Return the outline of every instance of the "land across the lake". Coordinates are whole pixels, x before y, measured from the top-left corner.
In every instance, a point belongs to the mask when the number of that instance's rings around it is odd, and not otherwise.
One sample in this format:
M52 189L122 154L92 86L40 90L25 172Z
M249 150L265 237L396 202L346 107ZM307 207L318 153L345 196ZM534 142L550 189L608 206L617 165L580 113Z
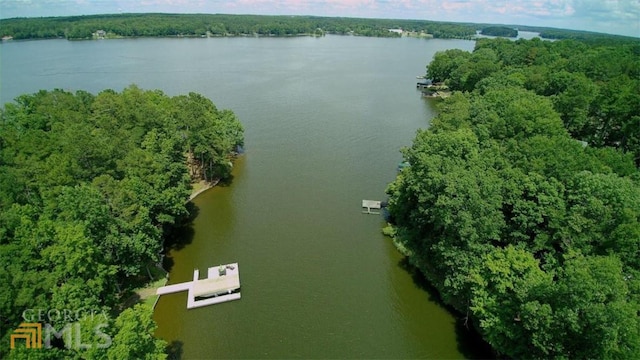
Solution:
M138 37L203 37L255 36L278 37L307 36L320 37L328 34L376 37L400 37L473 39L479 34L516 38L520 31L538 33L541 38L554 39L563 39L567 38L596 41L629 41L635 39L630 37L582 31L520 25L504 25L500 26L485 24L447 22L427 20L395 19L372 19L337 17L303 16L203 14L172 14L111 14L59 17L21 18L0 19L0 36L3 41L26 39L48 39L63 38L71 40L96 39L112 39Z

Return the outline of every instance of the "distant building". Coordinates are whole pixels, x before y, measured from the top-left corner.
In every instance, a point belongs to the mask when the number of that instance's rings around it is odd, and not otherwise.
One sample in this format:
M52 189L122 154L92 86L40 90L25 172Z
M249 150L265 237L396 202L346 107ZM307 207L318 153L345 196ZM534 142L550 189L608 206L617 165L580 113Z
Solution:
M98 39L104 39L106 35L106 32L103 30L97 30L95 34Z
M387 29L391 32L397 33L401 35L403 34L403 30L400 28L396 29Z

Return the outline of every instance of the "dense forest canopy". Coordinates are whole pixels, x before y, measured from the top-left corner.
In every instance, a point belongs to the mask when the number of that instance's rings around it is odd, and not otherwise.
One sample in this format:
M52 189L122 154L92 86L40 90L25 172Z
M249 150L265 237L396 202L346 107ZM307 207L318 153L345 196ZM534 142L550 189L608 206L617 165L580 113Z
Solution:
M91 309L113 314L123 301L122 297L149 268L158 264L166 235L182 223L188 213L185 203L189 196L192 180L229 177L231 159L237 146L243 143L243 128L231 110L218 110L211 101L198 94L169 97L160 91L146 91L132 86L119 93L108 89L96 95L81 91L72 93L60 90L46 91L21 96L4 106L0 114L0 264L0 282L3 287L0 297L0 315L2 323L1 344L9 344L9 334L22 322L25 309ZM94 353L84 352L80 349L66 350L63 346L38 352L42 358L138 358L164 352L164 343L151 337L155 328L149 307L134 307L109 320L111 326L104 330L112 336L113 346ZM24 355L19 348L8 355L18 358ZM1 358L7 357L4 346L0 351Z
M385 229L413 263L438 290L443 300L457 309L500 354L515 358L640 358L640 170L640 44L606 46L570 41L479 39L472 54L457 49L437 53L427 68L429 78L447 83L456 92L442 103L440 112L429 129L419 131L411 147L404 150L404 158L409 164L387 188L392 227Z

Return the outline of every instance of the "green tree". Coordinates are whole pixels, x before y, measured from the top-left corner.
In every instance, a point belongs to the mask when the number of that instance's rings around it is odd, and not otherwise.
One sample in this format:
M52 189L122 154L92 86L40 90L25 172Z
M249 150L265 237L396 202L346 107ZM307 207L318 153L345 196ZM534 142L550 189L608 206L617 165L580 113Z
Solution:
M551 72L546 95L550 96L556 110L560 113L564 124L568 131L574 136L578 138L583 138L587 136L588 132L584 129L588 122L588 117L590 109L598 93L598 87L582 73L570 73L565 71Z
M471 57L471 53L458 49L451 49L443 52L439 52L435 54L433 59L427 67L427 77L431 79L435 82L443 82L451 77L451 74Z
M446 82L452 89L464 91L471 91L475 89L477 83L483 79L500 70L501 66L500 60L492 49L486 48L475 49L467 61L452 69Z
M472 289L471 310L477 319L480 330L486 340L500 352L518 358L543 358L550 354L549 348L559 339L553 339L552 316L553 309L547 304L538 300L551 286L552 276L542 271L538 263L529 252L508 245L505 249L496 248L483 256L479 266L472 270L470 274Z
M569 210L567 219L568 223L563 228L563 238L572 248L581 250L586 254L624 254L624 263L636 269L640 269L640 187L637 183L625 178L621 178L614 174L593 174L589 172L579 172L569 186L567 197Z
M155 323L152 318L152 314L149 308L140 304L122 312L115 320L115 327L113 339L113 343L107 350L107 357L109 360L130 359L165 359L167 355L163 352L167 343L153 337L156 327Z
M629 292L620 260L615 256L597 257L586 257L576 253L569 253L565 264L559 271L557 280L553 287L553 294L550 302L554 310L553 332L559 345L555 350L554 356L568 355L575 358L611 358L630 359L640 357L640 320L637 315L640 308L637 303L629 301Z

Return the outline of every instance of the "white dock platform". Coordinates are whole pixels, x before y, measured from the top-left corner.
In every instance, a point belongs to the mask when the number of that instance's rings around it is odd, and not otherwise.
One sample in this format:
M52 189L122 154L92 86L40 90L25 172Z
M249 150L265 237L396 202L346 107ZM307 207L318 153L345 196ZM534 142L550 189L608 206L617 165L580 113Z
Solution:
M178 292L188 290L190 285L189 281L186 283L182 283L171 285L166 286L159 288L158 288L156 293L157 295L161 295Z
M378 212L372 212L371 209L381 209L381 201L369 200L362 200L362 207L368 209L365 211L363 211L363 213L368 214L381 214Z
M194 268L193 281L165 286L157 289L156 294L163 295L188 290L187 309L199 307L240 299L241 297L240 293L235 291L240 290L239 268L237 263L232 263L208 268L207 279L199 279L199 270Z

